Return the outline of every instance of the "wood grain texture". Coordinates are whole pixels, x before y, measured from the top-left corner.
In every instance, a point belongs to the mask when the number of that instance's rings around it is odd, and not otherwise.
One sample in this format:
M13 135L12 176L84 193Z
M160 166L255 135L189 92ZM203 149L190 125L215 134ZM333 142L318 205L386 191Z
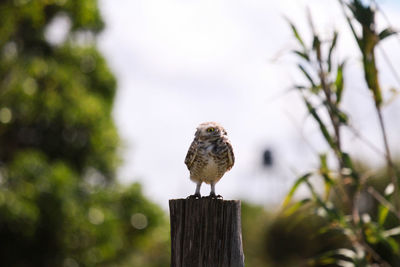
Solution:
M224 200L204 198L200 199L177 199L169 201L171 229L171 267L244 267L244 258L242 245L241 224L241 206L240 201L234 200Z

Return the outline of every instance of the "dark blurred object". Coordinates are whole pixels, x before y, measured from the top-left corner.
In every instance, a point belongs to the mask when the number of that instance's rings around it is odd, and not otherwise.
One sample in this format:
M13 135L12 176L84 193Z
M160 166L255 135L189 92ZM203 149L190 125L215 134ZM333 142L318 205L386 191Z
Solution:
M111 114L115 91L116 82L103 57L97 50L94 37L103 27L96 0L55 0L45 1L5 0L0 2L0 223L0 266L109 266L113 265L138 266L166 266L168 262L168 229L164 214L159 207L150 202L142 195L140 185L122 187L115 182L115 172L119 162L117 152L119 139ZM55 38L61 31L65 35Z
M265 149L263 153L263 166L266 167L273 167L274 161L273 157L273 153L271 149Z

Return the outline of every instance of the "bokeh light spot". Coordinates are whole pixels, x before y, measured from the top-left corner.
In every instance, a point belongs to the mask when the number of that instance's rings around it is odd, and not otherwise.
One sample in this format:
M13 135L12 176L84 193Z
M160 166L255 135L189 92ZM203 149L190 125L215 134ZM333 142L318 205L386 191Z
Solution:
M144 214L140 213L136 213L131 216L131 223L134 228L141 230L141 229L145 229L148 225L148 220L146 216Z
M88 218L91 223L95 225L98 225L104 222L104 214L100 209L96 208L90 208L88 214Z
M384 193L386 196L391 195L394 191L395 187L394 189L393 183L389 183L385 189Z
M23 84L23 88L24 92L28 95L32 95L36 92L37 88L37 84L35 80L35 79L29 77L29 78L26 79Z
M10 122L12 118L12 113L10 109L5 107L0 109L0 122L6 124Z
M4 45L3 50L4 51L2 51L6 60L11 60L16 57L17 53L17 47L15 43L16 42L8 42L8 43Z
M65 13L61 13L56 16L53 19L48 25L45 30L45 37L46 41L53 45L60 45L64 42L65 42L67 38L71 28L71 20L69 16Z

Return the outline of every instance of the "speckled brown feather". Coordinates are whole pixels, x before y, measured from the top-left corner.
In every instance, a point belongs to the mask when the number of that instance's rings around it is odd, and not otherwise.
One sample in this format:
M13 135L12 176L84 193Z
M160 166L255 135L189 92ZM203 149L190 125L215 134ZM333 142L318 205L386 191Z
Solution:
M199 125L196 132L195 137L189 148L185 159L185 163L190 171L190 179L198 184L198 185L204 182L212 185L212 191L214 185L218 182L227 171L231 169L234 164L235 159L232 146L223 127L217 123L213 122L207 122ZM210 132L206 131L210 128L215 129Z
M197 149L198 137L195 137L195 138L191 144L188 151L186 156L185 161L184 161L188 169L190 170L196 157Z
M228 147L228 166L227 171L229 171L233 166L235 162L235 157L233 152L233 148L229 140L227 138L226 143Z

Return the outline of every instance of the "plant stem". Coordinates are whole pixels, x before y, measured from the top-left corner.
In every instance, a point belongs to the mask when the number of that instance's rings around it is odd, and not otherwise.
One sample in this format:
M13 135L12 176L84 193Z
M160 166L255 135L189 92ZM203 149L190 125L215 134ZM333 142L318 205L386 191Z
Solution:
M400 220L400 216L396 211L395 207L387 200L377 191L371 186L369 186L367 190L374 198L384 206L388 208L390 211L394 213L396 217Z
M388 141L386 129L380 106L376 106L377 113L384 143L385 150L385 154L387 165L387 172L389 177L390 177L394 187L394 208L395 206L397 216L400 216L400 202L399 193L398 182L397 177L395 172Z

